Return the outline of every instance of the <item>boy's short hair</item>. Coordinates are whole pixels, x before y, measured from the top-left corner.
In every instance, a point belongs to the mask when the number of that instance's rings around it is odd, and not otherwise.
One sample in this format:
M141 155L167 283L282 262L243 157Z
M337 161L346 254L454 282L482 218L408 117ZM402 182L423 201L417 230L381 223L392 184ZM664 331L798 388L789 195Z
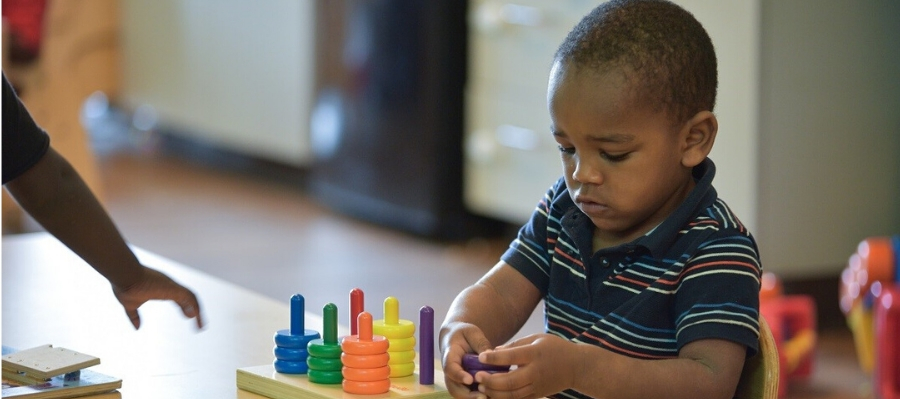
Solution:
M713 111L717 88L717 64L715 52L710 38L705 30L692 14L677 5L665 0L612 0L597 7L580 21L566 37L555 54L554 61L580 68L585 67L603 72L617 68L625 73L636 100L659 111L666 111L678 125L702 110Z

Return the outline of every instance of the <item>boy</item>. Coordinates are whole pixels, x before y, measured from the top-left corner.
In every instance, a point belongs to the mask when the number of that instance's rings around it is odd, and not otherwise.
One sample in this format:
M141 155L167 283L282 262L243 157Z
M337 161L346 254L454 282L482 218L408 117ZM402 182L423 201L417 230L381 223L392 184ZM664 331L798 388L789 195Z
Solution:
M203 327L201 311L196 295L161 272L142 265L128 246L99 202L71 165L49 145L50 138L34 121L3 73L2 83L2 183L18 204L49 232L82 258L109 281L114 295L123 307L126 315L136 330L140 327L139 307L149 300L172 300L179 306L186 317L195 318L198 329Z
M531 398L543 396L617 398L732 398L746 357L756 352L758 344L758 294L761 269L755 240L717 195L711 184L715 169L708 156L718 129L713 112L717 82L715 52L706 32L690 13L667 1L617 0L600 5L573 28L556 53L548 84L548 104L552 133L560 148L564 176L550 189L499 263L475 284L458 294L440 331L446 384L453 397ZM545 334L532 335L498 347L518 331L541 299L545 304ZM474 379L461 368L462 354L475 352L482 363L517 366L505 374L478 373ZM478 381L478 391L470 392L467 385Z

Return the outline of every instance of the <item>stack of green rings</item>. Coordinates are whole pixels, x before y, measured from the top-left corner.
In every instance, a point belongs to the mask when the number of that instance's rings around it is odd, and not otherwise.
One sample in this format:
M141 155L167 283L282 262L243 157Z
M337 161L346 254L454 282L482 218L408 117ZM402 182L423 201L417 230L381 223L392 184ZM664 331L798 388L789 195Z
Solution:
M320 384L341 384L343 380L342 371L343 365L341 359L342 350L337 338L337 306L332 303L327 303L323 309L323 338L310 341L307 347L308 354L307 363L309 370L307 374L310 382Z

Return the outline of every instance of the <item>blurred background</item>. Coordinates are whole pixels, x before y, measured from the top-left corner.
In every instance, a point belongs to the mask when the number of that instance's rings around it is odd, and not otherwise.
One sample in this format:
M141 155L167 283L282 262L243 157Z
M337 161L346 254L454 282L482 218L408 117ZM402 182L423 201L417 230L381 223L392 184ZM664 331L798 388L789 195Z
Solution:
M549 132L545 96L551 58L562 37L597 1L406 0L248 1L156 0L3 0L3 69L40 125L51 134L53 146L75 165L133 244L279 299L303 291L312 303L341 302L352 287L370 288L373 304L388 295L410 298L407 319L423 304L445 309L454 296L493 265L551 183L559 176L558 154ZM712 37L719 58L718 137L711 157L719 167L714 186L757 237L765 269L780 275L786 291L815 297L820 329L846 333L837 298L841 271L863 238L900 232L900 24L900 2L825 0L677 0L702 22ZM3 193L3 234L40 230ZM528 326L540 329L539 310Z

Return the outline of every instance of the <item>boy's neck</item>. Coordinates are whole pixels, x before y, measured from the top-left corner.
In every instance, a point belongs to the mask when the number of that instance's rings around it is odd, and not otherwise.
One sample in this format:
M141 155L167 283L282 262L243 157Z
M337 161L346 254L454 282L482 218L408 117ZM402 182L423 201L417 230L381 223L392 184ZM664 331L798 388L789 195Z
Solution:
M668 209L663 213L659 220L643 229L618 233L616 232L605 232L596 227L594 228L592 240L592 247L594 253L600 250L614 247L631 242L653 230L667 219L687 198L696 185L696 181L692 178L689 178L686 185L675 198L677 200L669 202Z

